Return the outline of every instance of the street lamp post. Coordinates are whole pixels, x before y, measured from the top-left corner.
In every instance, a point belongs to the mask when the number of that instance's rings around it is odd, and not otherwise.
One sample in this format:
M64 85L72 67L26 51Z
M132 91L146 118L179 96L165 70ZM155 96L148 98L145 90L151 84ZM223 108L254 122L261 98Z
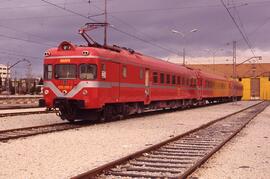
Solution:
M212 54L213 66L213 72L215 72L215 57L218 51L222 51L225 49L220 48L222 49L213 50L207 49L205 50Z
M183 56L183 65L187 64L186 63L186 59L185 61L186 55L186 51L185 47L186 43L186 38L185 40L186 35L188 35L190 33L194 33L198 31L198 29L193 29L186 33L184 33L180 31L172 29L171 31L173 32L171 33L180 34L183 39L184 37L184 41L183 54L182 52Z

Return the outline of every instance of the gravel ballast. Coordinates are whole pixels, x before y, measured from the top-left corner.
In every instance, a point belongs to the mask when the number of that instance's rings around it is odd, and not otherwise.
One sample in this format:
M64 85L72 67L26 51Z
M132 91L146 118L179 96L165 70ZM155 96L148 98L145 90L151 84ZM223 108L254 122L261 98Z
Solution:
M247 127L242 130L237 136L230 141L219 151L214 155L200 168L192 175L194 177L211 179L222 178L238 178L253 179L251 178L270 179L270 113L270 106L265 111L258 115L255 120L252 120Z
M15 116L1 117L0 120L0 130L5 130L19 128L29 127L43 125L60 123L67 122L62 120L54 113L48 113L46 114L35 114L27 115ZM26 110L31 111L30 109L24 109L24 112L26 112Z
M86 171L110 161L114 160L149 146L160 142L173 136L181 134L208 122L237 111L243 108L258 102L242 102L235 104L230 103L189 110L180 111L119 121L108 123L98 124L83 128L55 133L30 137L29 138L16 140L5 143L0 143L0 161L1 165L0 178L68 178ZM49 116L48 121L53 120L53 116ZM45 120L44 116L39 119ZM56 115L54 114L45 114L48 115ZM58 117L54 117L61 121ZM19 116L17 121L19 122Z

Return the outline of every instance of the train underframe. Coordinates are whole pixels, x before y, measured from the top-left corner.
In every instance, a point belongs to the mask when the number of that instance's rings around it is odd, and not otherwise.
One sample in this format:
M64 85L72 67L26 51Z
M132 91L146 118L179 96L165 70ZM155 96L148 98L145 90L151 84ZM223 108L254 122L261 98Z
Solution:
M73 122L76 120L80 120L103 121L109 121L115 119L120 119L126 116L134 114L139 114L145 112L143 111L155 110L178 109L183 109L187 108L203 106L209 104L223 103L228 102L241 100L241 95L236 97L226 97L210 98L200 99L202 100L192 99L171 100L165 101L154 101L145 106L143 102L121 103L106 104L102 109L84 109L84 101L69 99L62 98L58 98L54 100L54 107L59 109L57 114L64 120L69 120L67 121Z

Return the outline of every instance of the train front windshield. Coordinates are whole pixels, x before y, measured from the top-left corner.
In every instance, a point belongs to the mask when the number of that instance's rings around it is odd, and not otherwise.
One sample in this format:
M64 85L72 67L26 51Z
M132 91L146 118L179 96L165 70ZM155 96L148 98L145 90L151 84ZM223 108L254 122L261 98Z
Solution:
M55 79L76 79L77 68L75 64L58 64L60 65L55 65L55 71L54 75Z

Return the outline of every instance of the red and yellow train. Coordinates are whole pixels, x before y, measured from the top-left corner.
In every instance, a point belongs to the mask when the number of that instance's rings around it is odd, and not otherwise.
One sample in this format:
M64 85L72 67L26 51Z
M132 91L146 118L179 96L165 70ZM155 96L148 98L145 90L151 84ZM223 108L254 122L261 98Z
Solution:
M227 102L235 99L240 100L242 96L242 85L235 81L219 76L192 69L186 67L143 55L130 49L113 46L77 46L64 40L57 48L52 48L45 52L44 69L44 101L47 108L59 108L59 114L61 118L70 121L77 119L108 119L114 116L122 115L122 116L136 113L140 113L147 109L183 108L195 105L202 105L209 103Z

